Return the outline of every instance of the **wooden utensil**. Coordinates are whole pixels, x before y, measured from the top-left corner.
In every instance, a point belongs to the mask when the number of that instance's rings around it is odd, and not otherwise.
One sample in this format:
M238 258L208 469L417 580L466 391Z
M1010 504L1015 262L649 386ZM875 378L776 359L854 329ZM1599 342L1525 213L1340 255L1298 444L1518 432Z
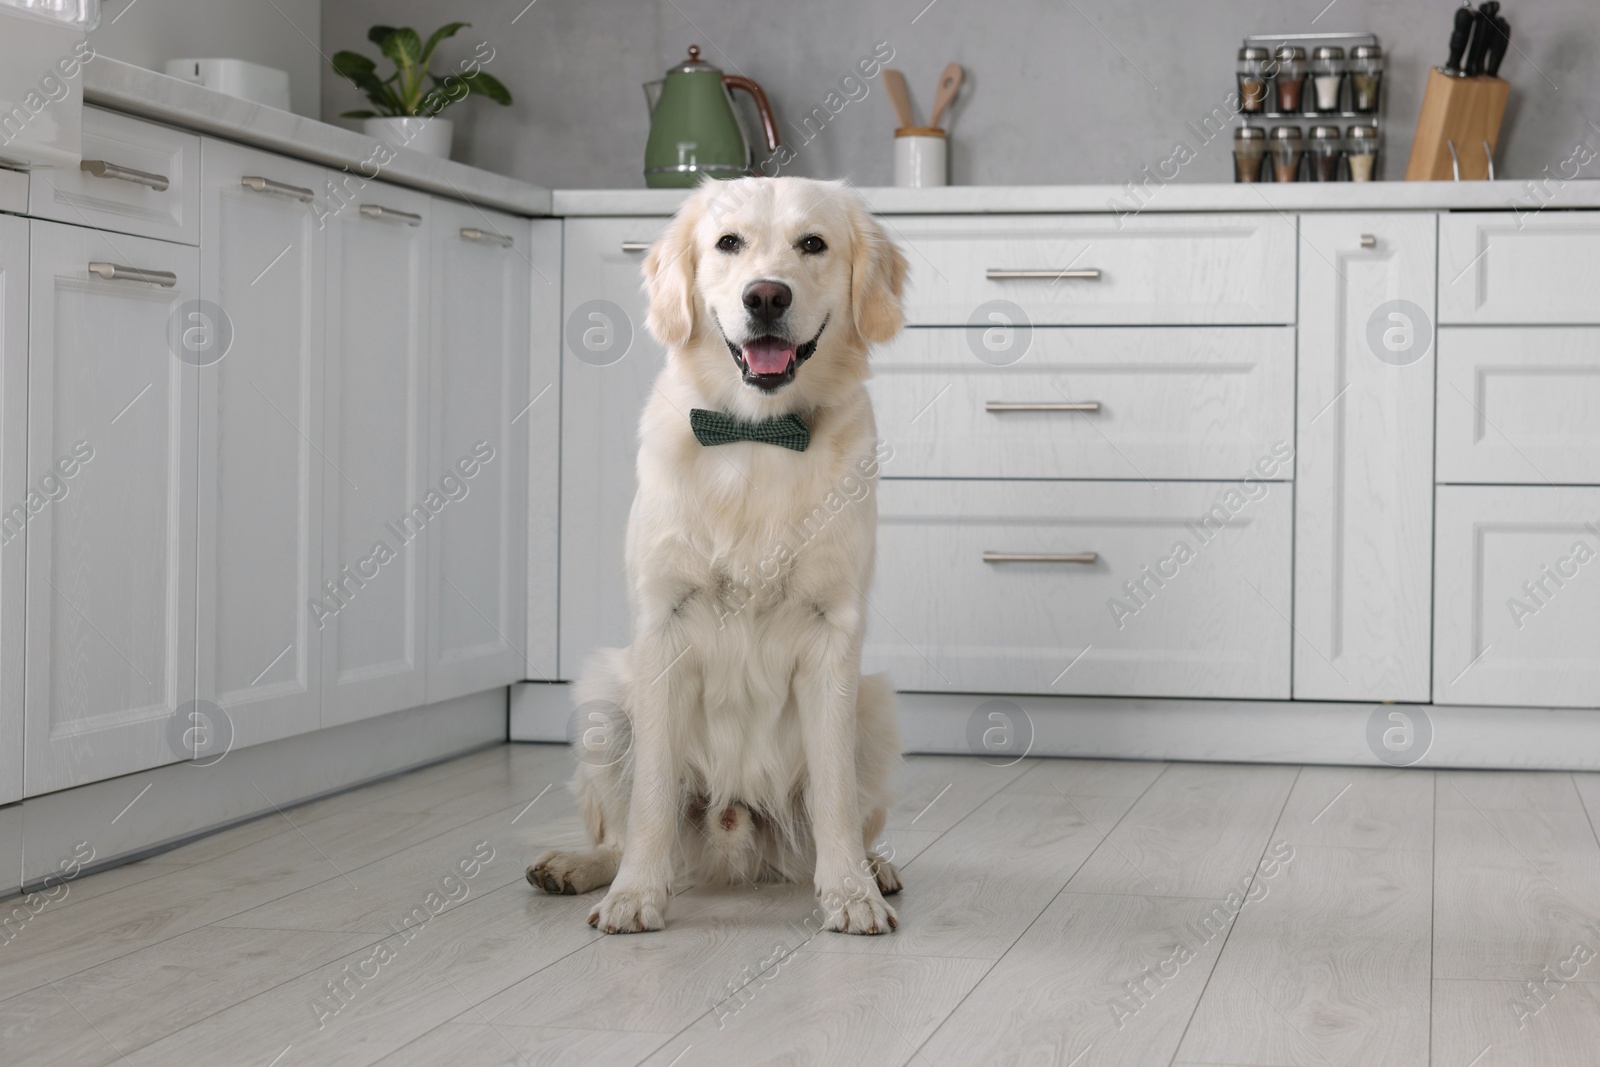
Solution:
M893 69L884 69L882 75L885 88L896 113L898 127L911 127L915 125L913 118L906 81L901 71Z
M936 93L934 106L930 121L932 127L941 128L941 119L955 98L963 80L963 69L958 63L952 62L946 67L941 76Z

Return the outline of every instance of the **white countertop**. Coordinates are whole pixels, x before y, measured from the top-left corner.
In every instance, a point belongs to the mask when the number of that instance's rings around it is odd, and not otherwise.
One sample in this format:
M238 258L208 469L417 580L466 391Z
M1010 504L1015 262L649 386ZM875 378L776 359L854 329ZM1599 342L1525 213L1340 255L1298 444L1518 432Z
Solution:
M1488 182L1408 182L1259 184L1255 185L1179 182L1142 188L1106 185L1012 186L958 186L924 189L870 187L859 189L876 211L888 215L1014 213L1094 213L1361 210L1515 210L1600 208L1600 181L1549 181L1540 200L1526 180ZM353 131L233 97L101 55L82 67L87 102L330 166L368 166L379 143ZM551 190L462 164L399 149L380 177L415 188L529 216L667 216L674 212L688 191L640 189Z
M1013 213L1094 213L1361 210L1523 210L1600 207L1600 180L1551 182L1543 202L1530 191L1526 181L1503 181L1247 184L1175 183L1149 189L1137 197L1125 186L1097 185L1029 186L955 186L919 189L870 187L858 189L877 213L889 215ZM610 190L555 190L551 213L561 216L671 215L687 194L685 190L618 189Z
M103 56L97 56L83 67L85 102L334 167L370 167L380 143L354 131L271 108ZM395 158L381 167L380 179L522 215L541 216L551 214L551 193L547 189L460 163L427 156L408 149L392 149Z

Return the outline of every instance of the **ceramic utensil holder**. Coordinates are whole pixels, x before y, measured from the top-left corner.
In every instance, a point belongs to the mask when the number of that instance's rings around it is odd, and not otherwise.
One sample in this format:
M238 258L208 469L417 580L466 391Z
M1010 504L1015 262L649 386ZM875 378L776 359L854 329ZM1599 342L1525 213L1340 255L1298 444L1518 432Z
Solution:
M1491 159L1497 143L1510 86L1504 79L1490 76L1454 77L1430 68L1417 127L1405 175L1406 180L1477 180L1491 177Z
M902 127L895 130L894 151L894 182L896 186L913 188L944 186L948 184L947 169L947 138L945 130L934 127Z

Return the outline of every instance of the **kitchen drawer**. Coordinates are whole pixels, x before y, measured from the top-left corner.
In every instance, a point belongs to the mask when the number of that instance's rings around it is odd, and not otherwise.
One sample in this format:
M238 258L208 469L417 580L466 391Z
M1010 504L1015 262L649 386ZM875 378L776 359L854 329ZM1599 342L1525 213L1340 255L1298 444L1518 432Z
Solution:
M1600 707L1600 496L1600 488L1442 485L1437 491L1434 688L1435 703L1579 707Z
M935 691L1286 699L1290 694L1291 487L1284 483L967 481L897 480L879 484L878 570L864 658L872 669L887 669L897 689ZM985 553L1090 555L1093 562L986 561Z
M1558 327L1456 328L1441 328L1438 342L1437 479L1441 482L1600 484L1600 328Z
M1293 327L1042 328L1032 331L1028 349L1015 363L996 367L975 357L962 330L911 328L873 357L876 372L870 385L880 433L895 450L883 473L896 477L1181 479L1293 478L1295 339ZM1017 404L1056 404L1056 410L1004 409Z
M1442 324L1600 324L1600 300L1596 299L1595 280L1600 271L1600 212L1552 212L1533 214L1500 213L1444 214L1440 226L1438 313Z
M1017 312L991 303L999 300L1020 309L1024 321L1033 325L1289 324L1295 321L1296 226L1293 220L1275 212L1241 215L916 217L889 219L890 234L900 242L912 266L905 307L907 324L964 326L977 322L976 330L1012 325ZM995 272L1016 272L1028 277L997 277Z
M31 173L29 214L71 224L198 245L200 137L94 108L83 109L83 161L106 164L102 177L84 169L40 169Z

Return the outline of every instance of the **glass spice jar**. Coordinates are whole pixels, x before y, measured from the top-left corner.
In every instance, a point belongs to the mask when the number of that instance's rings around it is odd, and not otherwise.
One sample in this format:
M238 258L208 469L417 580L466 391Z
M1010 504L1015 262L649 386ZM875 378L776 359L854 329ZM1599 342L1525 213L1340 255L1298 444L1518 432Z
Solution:
M1291 125L1280 125L1272 129L1269 137L1274 178L1274 182L1293 182L1298 180L1302 150L1302 134L1299 126Z
M1268 82L1267 72L1271 54L1266 48L1247 46L1238 51L1237 75L1240 110L1247 113L1261 113L1265 108Z
M1375 176L1375 167L1378 151L1378 129L1372 126L1353 126L1348 129L1346 136L1346 155L1350 180L1354 182L1373 181Z
M1315 110L1320 113L1337 113L1340 109L1341 88L1345 70L1345 58L1343 48L1336 46L1319 46L1313 50L1310 65Z
M1258 126L1242 125L1235 130L1234 140L1235 182L1259 183L1266 152L1266 130Z
M1276 109L1279 113L1294 114L1301 110L1306 73L1306 52L1304 47L1285 45L1277 49L1274 56L1277 67L1275 82L1276 88Z
M1376 44L1358 46L1352 49L1349 70L1352 111L1364 113L1373 113L1379 110L1379 96L1383 71L1383 60L1381 48Z
M1339 127L1330 125L1313 126L1310 132L1310 146L1308 152L1311 162L1311 180L1319 182L1329 182L1338 180L1341 149L1341 132Z

